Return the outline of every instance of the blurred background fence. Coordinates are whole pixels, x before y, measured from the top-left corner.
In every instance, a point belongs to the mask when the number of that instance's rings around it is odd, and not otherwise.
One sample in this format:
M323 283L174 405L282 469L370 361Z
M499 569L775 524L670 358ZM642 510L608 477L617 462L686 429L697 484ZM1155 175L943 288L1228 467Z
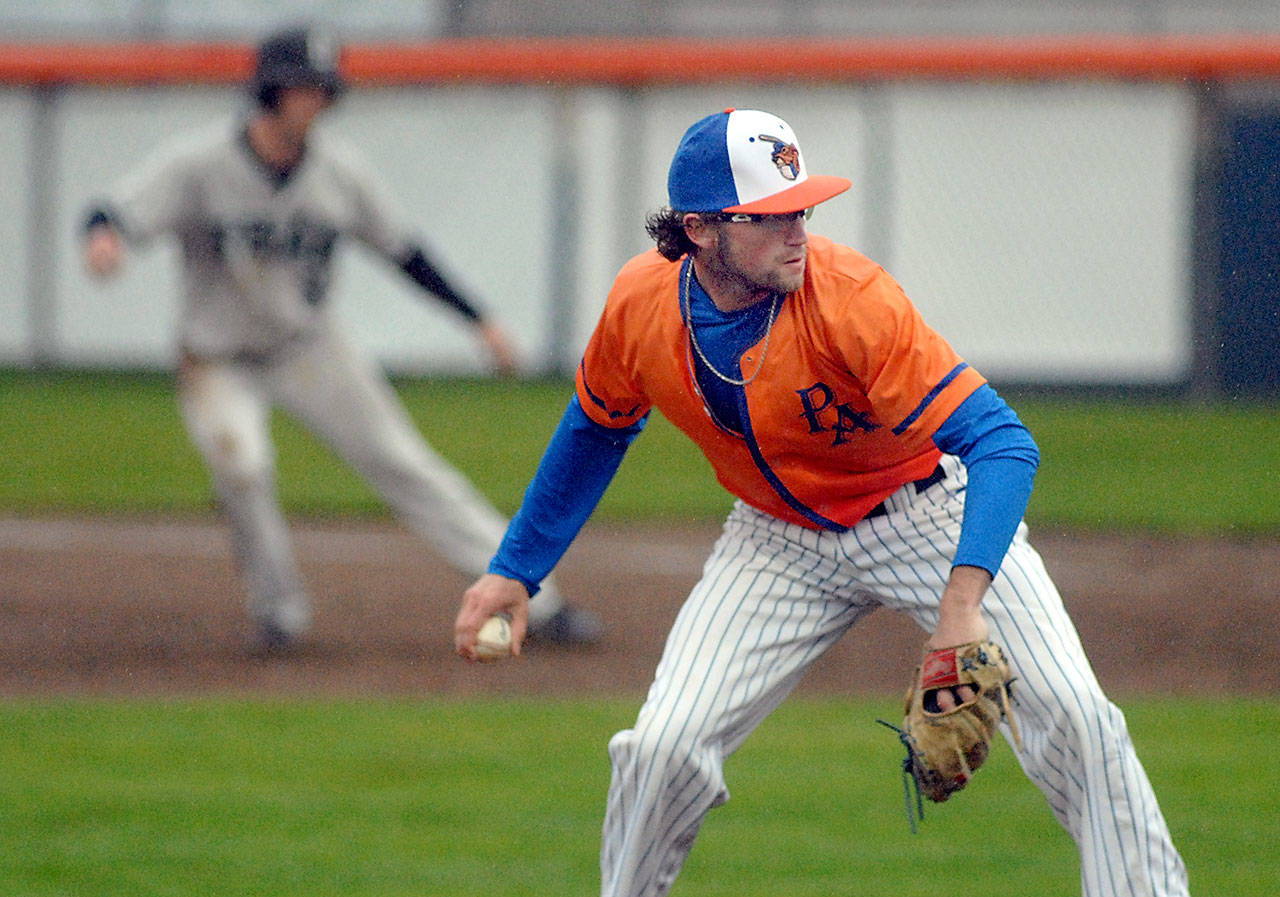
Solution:
M1274 0L1001 0L378 0L143 0L6 0L0 12L0 27L7 34L24 38L143 38L252 39L286 19L323 22L339 28L351 38L410 40L479 36L796 36L841 37L883 35L1120 34L1274 34L1280 27L1280 5Z
M163 367L169 363L177 284L172 246L139 252L123 278L105 286L86 279L76 256L83 207L168 135L234 120L243 108L252 44L265 30L298 21L328 23L349 43L343 62L355 88L322 127L370 157L449 272L518 335L527 373L565 373L575 364L618 265L647 246L642 215L665 202L665 166L685 126L726 105L768 108L796 126L812 170L851 176L855 189L819 210L811 229L856 246L893 271L932 323L997 384L1134 389L1208 396L1280 395L1280 2L1071 2L656 2L285 2L144 0L86 3L10 0L0 14L0 166L10 174L0 210L0 364L13 367ZM399 276L360 252L341 255L334 313L394 371L413 375L482 371L470 333L445 310L419 306Z

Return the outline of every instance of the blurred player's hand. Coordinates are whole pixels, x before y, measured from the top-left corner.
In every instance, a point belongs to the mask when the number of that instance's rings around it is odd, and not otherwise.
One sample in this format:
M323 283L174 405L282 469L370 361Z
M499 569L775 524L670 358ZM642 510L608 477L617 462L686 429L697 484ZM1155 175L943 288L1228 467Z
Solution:
M120 268L123 257L123 242L114 228L107 226L98 226L91 229L87 235L84 250L84 259L86 267L91 274L100 277L112 275Z
M504 377L514 376L516 372L516 360L514 350L504 331L495 324L485 322L480 325L480 335L491 357L492 364L497 373Z

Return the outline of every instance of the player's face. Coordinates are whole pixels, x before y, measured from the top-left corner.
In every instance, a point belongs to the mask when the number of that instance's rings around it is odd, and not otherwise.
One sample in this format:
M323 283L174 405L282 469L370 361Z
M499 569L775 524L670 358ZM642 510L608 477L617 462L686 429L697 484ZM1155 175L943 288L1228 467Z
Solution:
M714 277L742 291L744 296L751 295L761 298L774 292L788 293L799 289L803 282L807 252L807 235L804 212L784 215L750 216L751 220L715 222L715 239L697 255L704 269Z
M275 117L283 130L295 140L300 141L307 135L316 117L330 105L332 98L328 91L320 87L312 86L299 86L285 89L281 91Z

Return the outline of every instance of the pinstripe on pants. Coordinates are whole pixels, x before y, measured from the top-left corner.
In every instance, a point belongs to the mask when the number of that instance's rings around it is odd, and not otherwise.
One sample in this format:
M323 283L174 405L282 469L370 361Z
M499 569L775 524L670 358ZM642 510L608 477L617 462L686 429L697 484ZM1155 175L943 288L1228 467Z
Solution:
M845 533L815 531L787 523L737 503L698 581L674 622L647 698L633 728L617 733L608 745L613 771L604 825L601 861L604 897L659 897L669 891L708 812L728 799L722 763L793 688L811 664L865 614L879 606L906 613L931 633L958 539L966 473L954 458L946 457L948 478L917 496L908 485L888 499L889 514L864 521ZM1186 897L1187 875L1126 729L1123 713L1102 693L1060 597L1022 526L982 606L994 638L1008 650L1017 682L1015 710L1023 744L1017 758L1080 850L1084 897Z

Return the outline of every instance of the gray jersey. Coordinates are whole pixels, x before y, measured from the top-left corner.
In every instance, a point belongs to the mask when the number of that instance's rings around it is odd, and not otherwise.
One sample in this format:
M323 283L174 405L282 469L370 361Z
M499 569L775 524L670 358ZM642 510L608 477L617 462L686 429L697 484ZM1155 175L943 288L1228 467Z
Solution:
M349 236L398 266L408 279L474 323L482 322L479 312L444 279L427 258L421 239L399 220L399 210L356 155L313 133L304 156L285 178L267 168L249 147L245 124L227 124L171 142L123 182L111 200L87 211L86 228L111 223L131 242L144 243L161 236L176 238L182 257L181 347L187 354L176 381L185 424L210 471L220 507L227 517L251 615L266 646L285 644L302 634L310 623L311 601L277 496L271 410L282 409L327 444L455 568L477 578L486 571L507 523L482 493L427 444L381 371L333 325L326 300L337 243ZM565 606L553 583L545 583L529 619L553 641L565 642L580 615Z
M302 160L284 180L264 165L249 148L243 122L183 137L164 147L121 186L109 204L118 226L128 241L143 243L167 233L177 238L182 256L182 305L178 334L183 350L208 358L266 355L327 325L327 295L338 238L351 236L397 264L418 243L358 156L315 133Z

